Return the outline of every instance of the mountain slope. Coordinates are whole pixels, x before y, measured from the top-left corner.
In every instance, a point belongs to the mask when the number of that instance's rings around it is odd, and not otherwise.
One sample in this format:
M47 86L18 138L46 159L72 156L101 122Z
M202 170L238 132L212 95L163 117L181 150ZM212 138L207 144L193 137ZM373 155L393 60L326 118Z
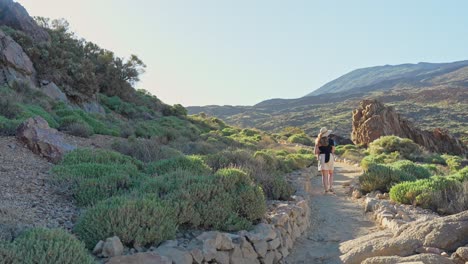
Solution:
M329 93L336 93L341 92L352 93L370 91L374 90L389 89L404 85L408 85L417 87L442 81L438 77L452 73L468 66L468 61L460 61L449 63L424 63L412 64L390 65L380 66L358 69L342 76L328 83L305 96L314 96ZM452 79L451 82L458 82Z
M351 124L352 110L358 106L358 102L364 98L374 98L395 107L397 111L423 129L431 130L437 127L446 129L466 142L468 138L466 113L468 112L468 60L459 62L438 64L424 63L374 67L356 70L329 83L315 92L304 97L295 99L273 99L264 101L252 106L223 106L187 107L190 114L204 113L221 118L230 124L245 127L254 127L270 131L278 132L289 126L295 126L300 127L310 134L314 134L323 126L329 127L342 136L348 137L351 132ZM335 92L323 93L327 89Z

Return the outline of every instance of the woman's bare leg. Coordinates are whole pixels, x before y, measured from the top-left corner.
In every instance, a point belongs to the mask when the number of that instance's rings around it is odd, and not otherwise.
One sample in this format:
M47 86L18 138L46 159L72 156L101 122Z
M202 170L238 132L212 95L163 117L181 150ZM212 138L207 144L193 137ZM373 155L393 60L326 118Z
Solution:
M328 172L327 179L328 177L327 181L328 179L329 189L330 191L334 192L333 188L334 176L334 172L333 170L329 170Z
M322 182L324 189L325 192L329 191L328 190L328 184L329 186L328 177L328 171L324 170L321 170L322 176Z

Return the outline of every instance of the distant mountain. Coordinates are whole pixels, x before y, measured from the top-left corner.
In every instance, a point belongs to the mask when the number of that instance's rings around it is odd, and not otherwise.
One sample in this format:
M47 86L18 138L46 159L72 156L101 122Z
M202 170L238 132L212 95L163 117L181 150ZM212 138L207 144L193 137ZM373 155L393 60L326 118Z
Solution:
M397 87L407 86L420 87L434 84L440 82L440 77L454 72L468 66L468 61L460 61L449 63L427 63L423 62L415 64L388 65L364 68L355 70L336 79L328 83L305 96L314 96L329 93L359 93L380 90L386 90ZM458 81L467 82L466 77Z
M288 126L295 126L300 127L310 134L314 134L323 126L329 127L342 136L349 137L351 129L352 110L358 106L358 102L364 98L375 98L389 105L393 105L403 116L413 121L423 129L429 130L439 127L447 129L465 142L468 141L468 82L468 60L450 63L423 63L373 67L355 70L336 79L304 97L295 99L272 99L261 102L253 106L221 106L187 107L189 114L195 114L203 112L209 115L221 118L230 124L245 127L253 127L265 130L277 132Z

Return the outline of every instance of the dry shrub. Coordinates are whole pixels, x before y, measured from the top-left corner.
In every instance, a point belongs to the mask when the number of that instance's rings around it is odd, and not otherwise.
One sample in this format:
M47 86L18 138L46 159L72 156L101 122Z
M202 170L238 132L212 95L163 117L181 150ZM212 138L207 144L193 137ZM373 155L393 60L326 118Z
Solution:
M455 214L463 211L468 210L468 180L456 185L449 189L445 189L432 192L431 198L432 204L435 210L442 214Z
M164 159L169 159L183 155L177 150L161 144L155 139L144 139L140 138L138 139L133 139L116 141L112 146L113 149L118 152L125 155L130 156L144 162L151 162L158 161Z
M68 134L75 136L86 138L90 137L94 133L93 128L86 123L78 122L76 123L72 123L63 128L64 131Z

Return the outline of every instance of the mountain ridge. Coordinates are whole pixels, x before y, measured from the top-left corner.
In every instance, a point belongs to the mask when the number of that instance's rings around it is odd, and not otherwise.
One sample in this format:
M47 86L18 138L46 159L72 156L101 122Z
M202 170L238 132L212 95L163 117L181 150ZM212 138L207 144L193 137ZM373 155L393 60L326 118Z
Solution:
M329 93L345 92L348 91L378 85L383 82L388 82L405 80L415 82L424 82L427 80L423 76L429 76L432 74L450 72L468 66L468 60L464 60L462 61L458 61L446 63L435 63L421 62L414 64L409 63L394 65L388 65L359 68L341 76L327 83L321 87L305 96L305 97Z

